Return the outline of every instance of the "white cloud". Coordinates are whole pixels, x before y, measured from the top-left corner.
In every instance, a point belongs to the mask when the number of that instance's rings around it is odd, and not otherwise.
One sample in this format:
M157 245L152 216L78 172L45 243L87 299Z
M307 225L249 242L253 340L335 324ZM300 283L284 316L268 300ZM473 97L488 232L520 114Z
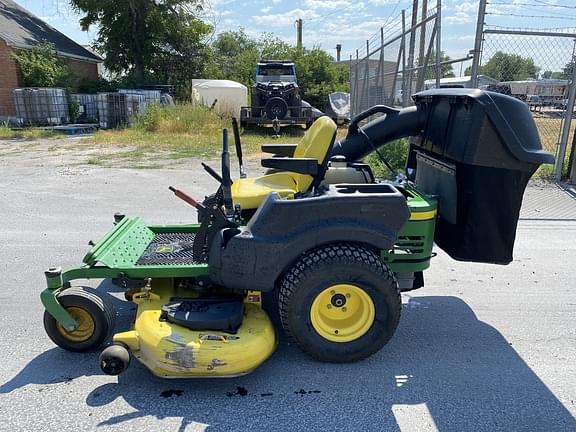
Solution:
M272 27L280 27L289 26L293 25L296 20L300 18L305 19L312 19L320 17L316 12L310 10L294 9L293 10L282 13L267 15L254 16L253 20L258 24L266 25Z
M265 7L261 9L260 10L261 13L266 13L270 12L270 11L272 8L272 6L267 6L269 7Z
M466 24L474 22L477 14L478 6L478 2L463 2L455 6L453 15L447 16L445 19L448 24Z
M393 4L394 4L399 0L368 0L368 3L373 6L383 6Z
M304 0L304 7L308 9L312 9L314 10L319 9L330 10L337 9L346 8L351 6L353 2L349 0Z

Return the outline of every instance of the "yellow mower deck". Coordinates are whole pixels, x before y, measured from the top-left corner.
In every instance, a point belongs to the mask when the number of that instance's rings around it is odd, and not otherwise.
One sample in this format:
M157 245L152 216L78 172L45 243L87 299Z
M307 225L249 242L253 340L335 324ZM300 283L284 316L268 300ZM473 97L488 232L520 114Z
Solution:
M162 305L168 303L175 293L170 279L157 281L149 292L144 291L134 295L134 302L138 305L135 322L132 330L114 335L113 339L114 343L126 345L133 356L146 366L151 372L160 377L167 378L212 377L232 377L249 373L269 358L276 348L276 335L273 325L258 303L246 302L243 322L235 335L219 331L194 331L179 325L160 320Z

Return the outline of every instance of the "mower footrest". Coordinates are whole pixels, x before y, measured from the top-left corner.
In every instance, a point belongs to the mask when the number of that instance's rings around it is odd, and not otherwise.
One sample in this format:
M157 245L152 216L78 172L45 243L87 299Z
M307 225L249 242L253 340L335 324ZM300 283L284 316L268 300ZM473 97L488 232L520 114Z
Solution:
M222 331L230 333L236 333L242 322L244 311L244 304L242 299L188 299L171 299L171 302L162 306L162 313L161 318L169 322L180 325L195 331Z

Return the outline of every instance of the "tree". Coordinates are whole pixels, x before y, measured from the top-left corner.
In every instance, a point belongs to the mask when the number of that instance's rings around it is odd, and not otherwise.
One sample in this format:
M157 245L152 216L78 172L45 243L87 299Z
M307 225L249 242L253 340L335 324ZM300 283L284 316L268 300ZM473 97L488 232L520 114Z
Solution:
M94 47L105 56L105 65L112 72L119 75L131 77L136 85L150 80L177 83L181 79L189 78L203 69L204 60L207 54L203 39L213 29L195 16L201 10L202 0L175 0L69 0L76 11L85 15L79 20L83 30L87 30L92 26L98 26L98 35Z
M436 78L435 63L436 65L436 55L434 50L431 50L426 69L425 74L425 79L427 80ZM440 78L450 78L455 77L452 64L442 64L440 72ZM451 60L451 57L444 52L445 51L440 51L440 62L446 62ZM418 62L416 62L418 67Z
M480 73L491 77L500 81L512 81L530 79L535 79L538 77L539 67L536 66L533 59L528 57L523 57L516 54L510 54L499 51L497 51L485 65L480 68Z
M35 46L30 49L16 51L12 53L12 57L18 66L22 75L23 81L23 85L27 87L61 87L68 88L72 86L74 77L73 73L66 63L56 55L56 52L52 44L47 43Z
M254 71L255 65L260 58L260 53L257 41L248 37L242 28L238 31L228 31L219 34L212 45L212 58L209 66L207 70L207 75L216 79L228 79L242 83L249 86L254 77Z

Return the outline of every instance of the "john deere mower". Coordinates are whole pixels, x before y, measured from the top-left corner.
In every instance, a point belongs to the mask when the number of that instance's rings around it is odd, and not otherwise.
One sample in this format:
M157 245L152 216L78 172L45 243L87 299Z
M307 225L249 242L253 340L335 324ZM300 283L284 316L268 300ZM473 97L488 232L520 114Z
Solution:
M456 260L504 264L511 262L516 228L525 185L541 163L553 163L553 156L543 151L529 110L522 102L501 94L469 89L437 89L413 95L415 106L398 110L385 106L374 107L352 119L346 138L335 144L336 126L327 116L317 120L297 145L264 145L263 150L275 156L261 160L270 173L257 177L246 177L242 166L240 138L236 123L233 132L242 175L231 181L227 131L223 132L222 164L220 173L205 165L206 171L220 182L218 190L200 202L172 187L174 194L197 209L199 224L148 226L141 218L116 215L114 228L88 251L81 266L69 269L51 268L46 272L47 287L40 296L45 307L44 324L48 337L65 350L84 352L101 349L113 333L111 344L102 351L99 364L105 373L114 375L126 370L133 356L160 377L206 377L243 375L255 369L275 351L277 332L261 305L262 293L277 290L279 314L284 332L304 351L317 360L328 362L351 362L361 360L380 350L394 334L401 314L400 292L424 286L423 271L430 266L433 241ZM405 176L392 182L377 181L362 158L400 137L412 137ZM133 325L128 331L113 334L115 312L97 290L71 286L76 279L108 279L124 290L126 299L137 305ZM379 113L377 119L360 124Z

